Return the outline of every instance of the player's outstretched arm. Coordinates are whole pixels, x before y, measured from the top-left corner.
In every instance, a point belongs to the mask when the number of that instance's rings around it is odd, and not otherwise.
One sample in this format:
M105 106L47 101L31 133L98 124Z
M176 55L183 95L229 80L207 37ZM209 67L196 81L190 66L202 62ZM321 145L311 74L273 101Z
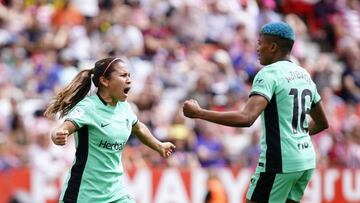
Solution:
M166 158L169 157L175 148L175 147L176 146L169 142L161 142L155 138L145 124L144 124L139 121L133 126L132 131L132 133L134 133L142 143L154 150L158 152L161 156Z
M53 142L53 143L57 145L62 145L60 146L67 144L67 137L73 133L76 129L76 127L73 123L69 121L65 121L59 126L55 128L51 131L51 139Z
M326 117L323 106L322 102L320 102L315 105L315 106L311 108L310 113L310 115L312 119L309 124L309 134L312 135L316 134L329 127L327 118Z
M186 117L192 118L196 118L206 120L215 123L228 126L237 127L248 127L252 125L258 117L264 110L269 102L263 96L257 95L252 95L248 100L244 107L241 111L234 111L222 112L207 110L200 107L196 100L188 100L184 102L183 107L183 112Z

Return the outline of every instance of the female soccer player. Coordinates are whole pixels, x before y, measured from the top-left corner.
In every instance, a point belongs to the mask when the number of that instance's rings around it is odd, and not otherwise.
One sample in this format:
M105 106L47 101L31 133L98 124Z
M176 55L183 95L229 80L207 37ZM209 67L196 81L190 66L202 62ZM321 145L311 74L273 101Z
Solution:
M88 202L131 203L135 202L129 195L122 180L123 168L121 161L121 155L130 134L134 134L139 138L141 142L159 153L162 157L166 157L170 156L175 147L171 142L161 142L156 139L145 125L139 121L131 109L130 105L126 101L131 85L130 73L124 62L118 58L106 58L95 62L95 68L81 71L54 99L45 112L46 116L51 117L58 113L61 117L65 117L65 121L51 132L51 140L57 145L66 145L68 136L74 133L76 148L75 161L65 182L60 197L60 202ZM92 96L86 96L90 89L92 80L98 90L97 94Z
M309 135L313 135L327 128L328 124L316 86L305 69L290 61L290 54L295 38L292 28L286 23L278 22L264 25L261 30L257 51L259 55L260 63L265 66L258 72L254 79L249 99L242 111L219 112L202 109L195 100L186 101L183 106L184 115L191 118L197 118L224 125L238 127L250 127L261 113L262 120L261 153L257 169L251 180L247 196L247 203L264 202L282 203L299 202L310 179L316 162L315 152ZM311 116L312 120L308 123L307 115Z

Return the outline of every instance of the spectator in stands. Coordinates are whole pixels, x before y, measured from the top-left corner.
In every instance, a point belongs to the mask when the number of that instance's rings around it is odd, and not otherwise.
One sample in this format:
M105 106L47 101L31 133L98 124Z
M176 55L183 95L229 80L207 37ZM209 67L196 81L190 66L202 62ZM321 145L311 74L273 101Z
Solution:
M346 48L344 57L345 57L346 68L342 76L342 88L343 86L342 92L342 96L345 101L348 102L357 104L360 103L360 59L359 57L360 53L360 49L359 45L355 44L351 44Z

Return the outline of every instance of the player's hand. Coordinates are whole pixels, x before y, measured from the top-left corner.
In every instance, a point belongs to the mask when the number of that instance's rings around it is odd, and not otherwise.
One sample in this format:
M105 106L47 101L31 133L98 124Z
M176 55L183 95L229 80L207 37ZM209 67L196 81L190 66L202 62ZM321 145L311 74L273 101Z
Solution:
M62 145L60 146L67 144L67 141L69 133L68 130L58 129L56 130L52 133L51 138L54 144L58 145Z
M175 145L170 142L162 142L160 145L160 147L159 152L162 157L167 158L172 154L176 147L175 146Z
M188 100L184 102L183 107L183 112L186 117L193 118L197 118L198 116L198 114L201 108L196 100L190 99L192 100Z

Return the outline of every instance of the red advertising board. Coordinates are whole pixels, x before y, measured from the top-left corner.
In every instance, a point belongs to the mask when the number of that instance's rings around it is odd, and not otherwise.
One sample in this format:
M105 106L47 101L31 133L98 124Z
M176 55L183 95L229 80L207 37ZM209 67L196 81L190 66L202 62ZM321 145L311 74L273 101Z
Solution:
M206 192L206 182L208 175L206 169L185 169L167 168L165 169L144 169L133 171L129 171L125 177L124 176L127 187L138 203L166 203L170 202L175 203L179 202L184 203L199 203L203 202ZM316 170L310 184L307 188L302 203L360 203L360 170L338 169ZM45 203L56 202L60 189L59 182L61 178L49 183L49 181L44 182L44 178L39 177L35 172L31 171L27 168L0 172L0 203L7 203L11 197L15 196L18 191L28 193L27 198L31 198L35 196L44 198L42 200L37 199L38 203ZM219 179L220 179L228 196L229 203L240 203L245 202L245 198L247 187L252 171L248 169L233 170L227 169L221 169L217 171Z

